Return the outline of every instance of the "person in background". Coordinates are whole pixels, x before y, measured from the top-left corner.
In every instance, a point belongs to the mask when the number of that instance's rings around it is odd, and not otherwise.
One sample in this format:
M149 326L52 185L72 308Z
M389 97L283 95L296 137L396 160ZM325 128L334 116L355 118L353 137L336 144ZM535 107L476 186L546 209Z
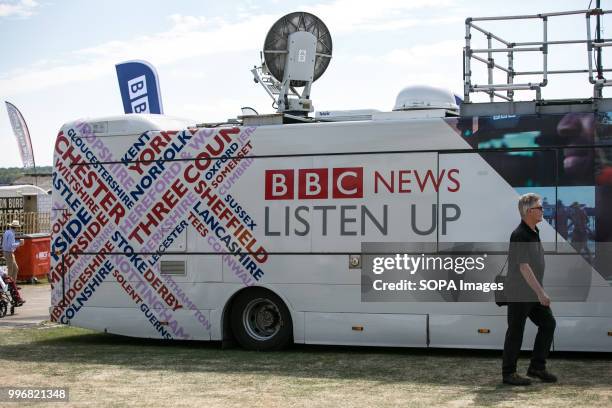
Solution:
M19 289L16 285L15 281L9 277L6 268L0 268L0 291L6 291L10 292L12 298L14 303L14 306L18 307L24 305L25 301L21 296Z
M18 266L15 259L14 252L19 246L23 244L23 240L15 240L15 233L14 228L19 228L20 224L18 220L14 220L9 224L7 229L4 233L2 242L4 257L5 258L9 276L13 281L17 281L18 270Z
M571 242L575 249L581 254L585 253L589 255L587 243L590 232L588 228L588 218L584 209L578 202L574 202L571 206L570 220L573 227L571 238Z

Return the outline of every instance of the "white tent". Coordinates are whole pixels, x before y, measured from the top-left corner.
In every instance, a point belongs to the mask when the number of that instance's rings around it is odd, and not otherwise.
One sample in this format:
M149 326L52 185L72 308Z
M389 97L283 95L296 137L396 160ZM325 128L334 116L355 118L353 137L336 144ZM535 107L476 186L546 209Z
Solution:
M31 185L10 185L8 186L0 186L0 198L10 197L37 196L37 212L50 212L51 208L51 196L43 189L37 186Z
M7 186L0 186L0 197L14 197L26 195L47 195L47 192L43 189L39 187L32 185L11 185Z

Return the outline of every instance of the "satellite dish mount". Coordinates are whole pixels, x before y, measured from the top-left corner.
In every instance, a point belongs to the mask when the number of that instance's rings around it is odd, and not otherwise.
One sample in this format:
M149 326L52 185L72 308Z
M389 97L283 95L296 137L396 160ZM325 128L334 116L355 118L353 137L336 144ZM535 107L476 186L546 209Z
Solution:
M279 113L284 113L302 116L306 116L314 110L310 95L312 83L322 75L329 64L332 54L332 47L331 36L324 23L314 15L303 12L294 12L283 17L274 24L267 34L262 55L262 65L251 70L256 83L260 83L274 101L273 105ZM301 94L295 87L303 87Z

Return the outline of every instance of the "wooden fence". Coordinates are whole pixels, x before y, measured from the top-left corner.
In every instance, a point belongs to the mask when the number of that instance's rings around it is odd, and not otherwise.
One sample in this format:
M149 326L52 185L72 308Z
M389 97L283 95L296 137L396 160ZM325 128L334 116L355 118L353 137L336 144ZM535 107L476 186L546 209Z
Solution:
M16 232L25 234L40 233L50 233L50 212L16 212L12 213L0 213L0 221L1 231L4 231L11 222L18 220L20 224L20 228L15 228Z

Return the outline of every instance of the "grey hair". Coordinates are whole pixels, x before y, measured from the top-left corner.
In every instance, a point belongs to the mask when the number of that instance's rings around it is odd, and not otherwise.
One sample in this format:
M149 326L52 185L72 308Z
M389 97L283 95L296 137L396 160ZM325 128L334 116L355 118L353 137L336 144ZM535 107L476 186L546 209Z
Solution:
M540 201L541 201L541 197L537 194L533 193L528 193L523 195L519 198L518 205L519 212L522 218L526 216L527 210L533 207Z

